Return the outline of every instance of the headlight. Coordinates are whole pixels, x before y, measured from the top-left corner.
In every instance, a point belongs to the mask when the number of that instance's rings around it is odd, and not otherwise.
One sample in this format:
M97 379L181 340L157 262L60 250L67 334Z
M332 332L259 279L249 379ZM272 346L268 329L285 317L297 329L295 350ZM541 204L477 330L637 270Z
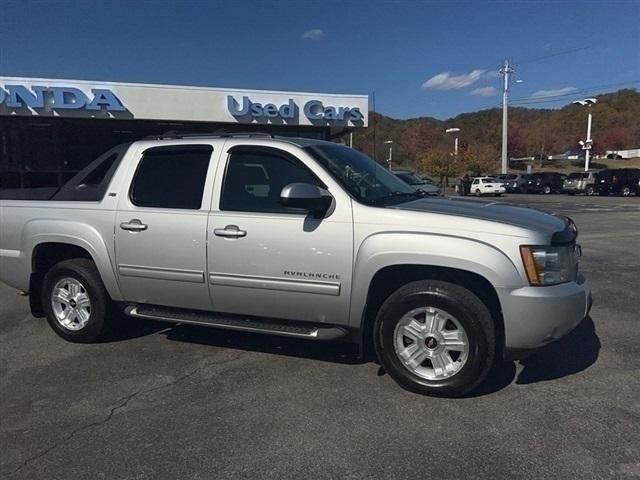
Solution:
M578 268L578 258L580 255L580 247L575 244L560 246L521 246L520 249L526 274L530 284L536 286L542 286L559 284L576 280Z

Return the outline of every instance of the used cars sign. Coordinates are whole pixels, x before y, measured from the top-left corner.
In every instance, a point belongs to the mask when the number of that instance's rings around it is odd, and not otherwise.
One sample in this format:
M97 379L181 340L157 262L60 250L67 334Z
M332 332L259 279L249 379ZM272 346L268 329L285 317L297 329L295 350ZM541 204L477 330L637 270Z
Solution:
M235 118L242 119L246 118L250 119L275 119L279 118L285 121L296 120L298 112L298 107L292 97L285 103L278 105L271 103L264 104L251 101L248 96L243 96L240 103L231 94L227 98L227 106L229 111ZM334 106L324 105L320 100L310 100L304 103L303 111L306 118L313 122L324 122L331 123L348 122L350 121L356 123L364 121L364 117L359 107Z

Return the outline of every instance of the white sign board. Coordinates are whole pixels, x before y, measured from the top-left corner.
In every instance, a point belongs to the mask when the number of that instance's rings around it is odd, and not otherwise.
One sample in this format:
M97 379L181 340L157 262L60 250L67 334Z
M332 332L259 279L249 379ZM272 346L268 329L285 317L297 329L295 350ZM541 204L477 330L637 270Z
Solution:
M0 77L0 115L43 116L52 116L82 118L111 118L180 121L193 121L256 124L362 127L368 126L368 95L352 95L214 88L52 79L8 77Z

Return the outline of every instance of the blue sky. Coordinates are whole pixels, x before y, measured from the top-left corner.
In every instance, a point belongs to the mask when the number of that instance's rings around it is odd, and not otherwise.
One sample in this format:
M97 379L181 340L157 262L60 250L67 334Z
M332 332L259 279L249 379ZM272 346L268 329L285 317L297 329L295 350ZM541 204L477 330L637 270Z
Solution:
M583 96L628 86L640 89L640 0L616 1L508 1L443 2L421 1L227 1L58 1L4 0L0 25L0 75L29 76L266 89L350 93L376 93L377 111L398 118L429 116L443 118L500 104L500 81L495 72L504 58L514 61L517 77L525 81L512 89L513 100L530 106L553 107Z

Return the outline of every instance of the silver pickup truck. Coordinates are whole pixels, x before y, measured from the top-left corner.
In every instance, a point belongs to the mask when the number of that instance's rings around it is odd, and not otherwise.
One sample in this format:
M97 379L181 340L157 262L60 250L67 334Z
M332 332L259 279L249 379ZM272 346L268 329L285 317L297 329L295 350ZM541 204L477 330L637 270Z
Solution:
M587 315L592 302L589 286L578 268L577 229L570 219L512 205L425 197L361 153L341 145L309 139L275 138L265 135L161 137L118 146L95 160L47 200L0 200L0 280L28 294L33 315L46 318L55 333L72 342L92 342L104 335L122 311L129 317L273 334L312 340L343 339L371 347L385 370L403 387L423 394L460 397L482 382L497 358L517 358L568 333Z

